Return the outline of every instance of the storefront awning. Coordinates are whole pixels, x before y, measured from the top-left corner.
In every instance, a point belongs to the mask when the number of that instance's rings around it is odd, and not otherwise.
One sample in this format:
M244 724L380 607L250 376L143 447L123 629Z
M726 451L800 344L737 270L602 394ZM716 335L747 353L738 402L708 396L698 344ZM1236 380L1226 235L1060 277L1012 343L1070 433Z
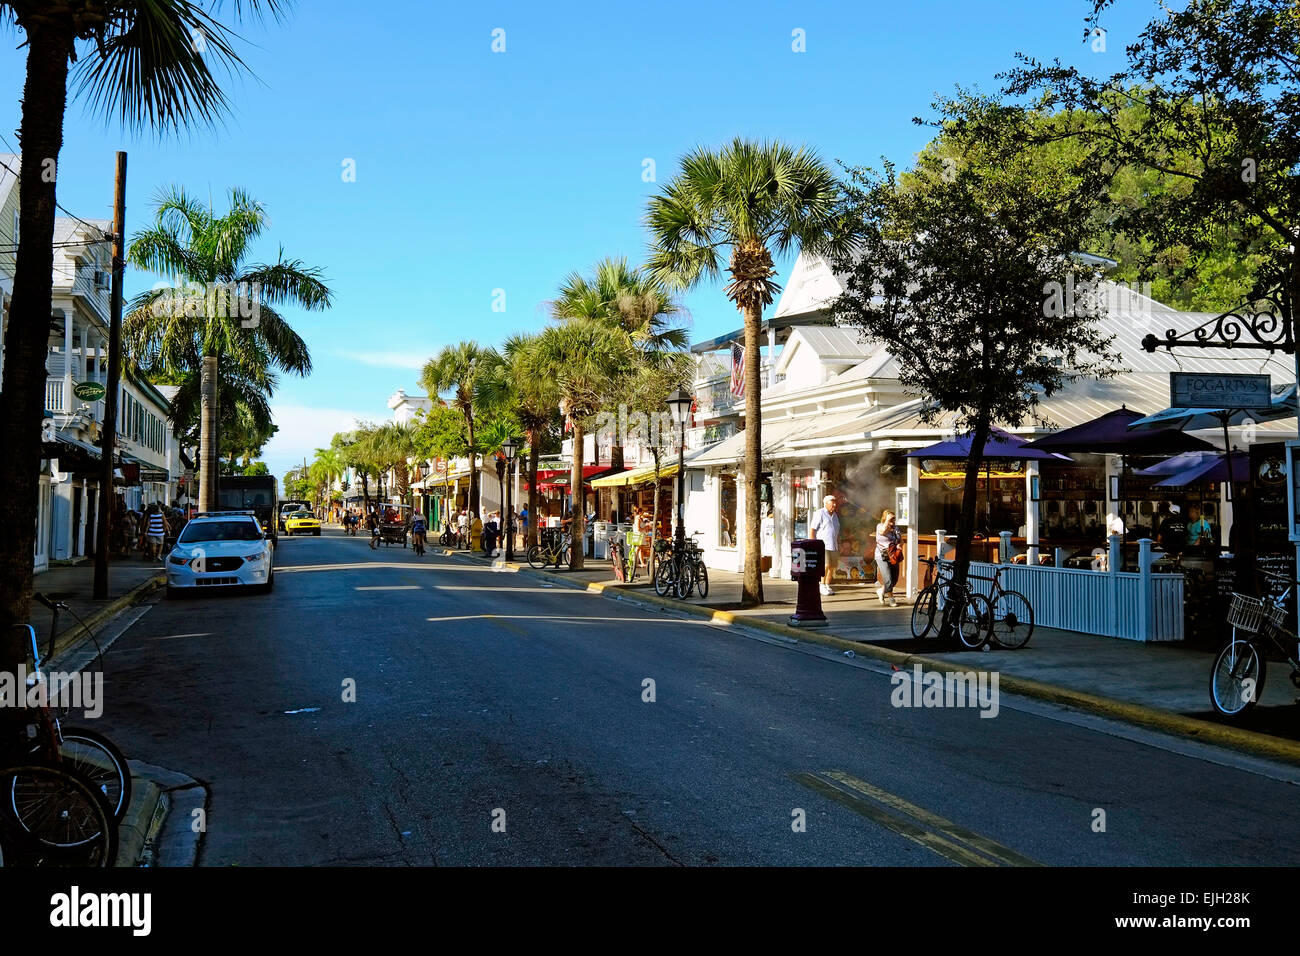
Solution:
M589 482L593 488L616 487L629 486L654 481L656 473L656 468L652 465L599 478ZM678 471L678 466L675 462L671 465L662 465L658 470L658 475L661 480L675 476Z

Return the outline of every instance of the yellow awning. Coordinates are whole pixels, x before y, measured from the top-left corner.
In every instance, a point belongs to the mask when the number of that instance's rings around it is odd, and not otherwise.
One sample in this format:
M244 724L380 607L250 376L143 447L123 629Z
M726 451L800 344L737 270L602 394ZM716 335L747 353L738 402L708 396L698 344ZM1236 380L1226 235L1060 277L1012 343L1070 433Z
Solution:
M596 479L590 482L592 488L629 486L654 481L656 471L653 465ZM657 472L661 480L675 476L679 466L675 463L671 465L661 466Z

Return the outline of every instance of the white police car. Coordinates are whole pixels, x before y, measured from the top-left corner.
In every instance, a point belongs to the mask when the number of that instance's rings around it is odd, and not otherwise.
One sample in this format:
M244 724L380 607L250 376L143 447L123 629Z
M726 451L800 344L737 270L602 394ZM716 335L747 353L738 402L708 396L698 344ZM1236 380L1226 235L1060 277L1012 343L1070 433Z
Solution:
M174 597L180 592L226 587L254 587L268 593L274 584L273 547L265 536L253 512L211 512L197 515L186 524L165 562L168 597Z

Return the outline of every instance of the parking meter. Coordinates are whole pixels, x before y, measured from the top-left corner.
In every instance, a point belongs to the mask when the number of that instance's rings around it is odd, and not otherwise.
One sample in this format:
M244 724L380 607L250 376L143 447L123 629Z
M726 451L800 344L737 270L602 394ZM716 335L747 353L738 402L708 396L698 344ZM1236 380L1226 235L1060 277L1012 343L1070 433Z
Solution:
M798 583L796 610L787 623L793 626L812 627L827 626L827 619L821 609L820 587L825 565L825 544L818 539L799 539L792 542L791 559L791 578Z

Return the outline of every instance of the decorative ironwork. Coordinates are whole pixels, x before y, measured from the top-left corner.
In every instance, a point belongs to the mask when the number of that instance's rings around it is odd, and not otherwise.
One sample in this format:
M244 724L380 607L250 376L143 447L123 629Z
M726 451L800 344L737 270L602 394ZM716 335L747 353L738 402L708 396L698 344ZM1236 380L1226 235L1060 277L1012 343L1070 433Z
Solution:
M1150 354L1158 348L1241 348L1293 354L1297 351L1291 312L1286 297L1281 287L1276 287L1258 300L1269 305L1256 311L1244 306L1241 310L1223 313L1188 331L1180 334L1176 329L1168 329L1162 339L1150 333L1142 341L1142 348Z

